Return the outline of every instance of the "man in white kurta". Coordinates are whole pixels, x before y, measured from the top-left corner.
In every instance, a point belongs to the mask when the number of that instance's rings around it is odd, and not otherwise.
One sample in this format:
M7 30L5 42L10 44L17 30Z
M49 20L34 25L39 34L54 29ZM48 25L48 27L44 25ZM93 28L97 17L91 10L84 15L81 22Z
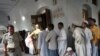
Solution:
M85 49L86 51L85 46L85 37L84 33L81 28L77 27L75 27L75 29L73 33L73 37L75 38L75 47L77 56L86 56Z
M88 27L87 29L88 22L86 21L85 20L82 24L83 29L86 37L86 44L87 56L93 56L91 55L92 51L91 41L93 38L92 33L90 29Z
M58 27L60 31L60 33L58 39L58 47L59 53L58 51L59 55L59 56L63 56L66 50L67 46L67 41L66 30L65 32L64 26L62 22L60 22L59 24L58 22Z
M48 56L48 53L47 44L45 40L47 35L47 31L43 30L39 33L38 42L38 49L40 56Z

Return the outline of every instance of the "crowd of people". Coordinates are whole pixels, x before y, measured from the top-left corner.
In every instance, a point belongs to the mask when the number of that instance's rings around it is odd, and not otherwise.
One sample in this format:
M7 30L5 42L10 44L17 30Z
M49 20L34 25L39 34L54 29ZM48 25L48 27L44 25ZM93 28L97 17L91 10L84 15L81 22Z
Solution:
M3 37L5 56L22 56L21 53L21 49L24 50L26 49L24 47L26 45L26 47L30 48L29 49L29 53L34 54L32 55L36 55L38 54L40 56L99 56L98 50L99 51L100 35L100 29L96 24L96 20L92 18L88 18L88 20L85 20L83 21L81 26L74 24L72 24L69 28L68 26L68 31L66 32L65 28L64 30L64 26L63 22L59 22L58 25L59 32L57 32L54 30L54 26L53 24L49 24L47 27L48 30L44 30L47 29L42 25L36 25L35 30L32 32L31 33L29 32L27 37L26 37L24 41L25 41L25 45L24 45L23 47L23 40L19 34L19 33L14 32L14 27L13 25L9 25L7 28L8 32L6 34L5 33ZM21 47L23 48L20 48Z

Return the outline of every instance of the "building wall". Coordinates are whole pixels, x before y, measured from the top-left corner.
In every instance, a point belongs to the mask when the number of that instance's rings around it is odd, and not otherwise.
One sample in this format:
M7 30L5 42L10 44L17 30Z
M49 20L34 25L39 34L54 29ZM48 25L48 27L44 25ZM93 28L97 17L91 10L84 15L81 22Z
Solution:
M52 1L54 0L39 0L38 2L34 2L34 0L21 0L15 8L13 8L13 9L9 14L11 18L10 24L11 23L12 25L13 23L16 29L16 31L26 29L27 30L31 30L32 29L31 22L31 15L35 15L39 8L46 6L47 8L51 10L52 14L52 21L55 26L55 29L57 29L57 26L58 22L63 22L65 26L66 31L68 27L69 26L73 23L81 25L82 20L83 20L82 16L82 12L83 6L84 4L88 4L92 9L92 17L96 19L97 21L98 19L98 13L97 15L98 11L98 7L97 7L93 5L92 6L92 1L91 0L87 0L89 1L87 2L84 0L57 0L57 4L55 5L54 6ZM55 17L56 18L53 17L55 9L56 11L57 9L58 8L62 8L62 13L63 11L64 15L63 17L57 17L59 18ZM23 22L21 18L23 17L23 16L27 19L24 21ZM16 24L14 24L14 21L16 21Z
M0 12L0 25L7 26L8 24L8 19L7 14L3 13L5 12Z

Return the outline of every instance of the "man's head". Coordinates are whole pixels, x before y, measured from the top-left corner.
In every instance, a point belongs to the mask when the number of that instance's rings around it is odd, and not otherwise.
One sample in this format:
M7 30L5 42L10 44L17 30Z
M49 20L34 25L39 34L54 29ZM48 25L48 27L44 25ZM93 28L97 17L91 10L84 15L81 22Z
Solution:
M47 28L41 24L40 27L41 30L45 30Z
M62 22L59 22L58 25L58 29L61 30L64 26Z
M88 22L90 26L91 26L95 25L96 21L94 18L88 18Z
M82 23L82 28L84 28L88 26L88 21L84 20Z
M7 31L11 34L15 33L14 32L14 26L12 25L8 25L7 27Z
M35 26L35 29L39 29L39 25L37 23Z
M49 32L50 31L54 29L54 25L53 24L49 24L48 27Z

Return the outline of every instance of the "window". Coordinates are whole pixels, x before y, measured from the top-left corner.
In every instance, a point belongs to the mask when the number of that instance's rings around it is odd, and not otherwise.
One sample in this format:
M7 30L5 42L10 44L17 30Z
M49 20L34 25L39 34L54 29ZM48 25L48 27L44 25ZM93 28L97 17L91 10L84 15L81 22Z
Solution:
M95 0L92 0L92 4L97 5L97 2L99 1Z

